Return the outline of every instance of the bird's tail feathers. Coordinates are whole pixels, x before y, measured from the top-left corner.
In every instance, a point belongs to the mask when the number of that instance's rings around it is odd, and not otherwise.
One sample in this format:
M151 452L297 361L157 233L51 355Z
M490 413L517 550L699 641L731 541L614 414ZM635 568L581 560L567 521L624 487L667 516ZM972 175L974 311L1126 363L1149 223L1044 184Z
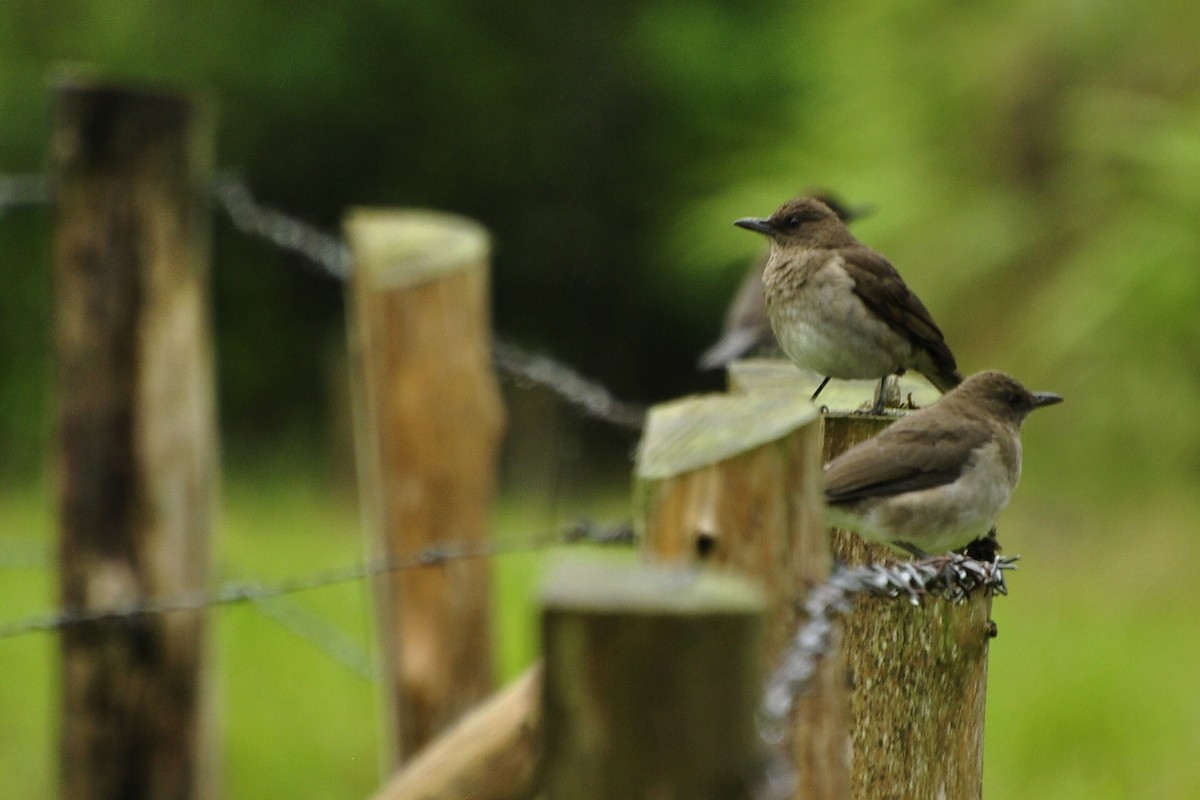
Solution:
M962 383L964 378L955 365L940 365L936 368L924 369L919 370L928 380L944 394Z
M925 377L944 394L956 387L964 381L963 375L959 372L955 358L944 343L940 343L940 347L926 347L919 356L913 368Z
M743 328L734 328L724 333L720 339L699 358L698 367L702 370L710 370L722 368L726 366L735 359L748 355L759 343L759 337L754 331Z

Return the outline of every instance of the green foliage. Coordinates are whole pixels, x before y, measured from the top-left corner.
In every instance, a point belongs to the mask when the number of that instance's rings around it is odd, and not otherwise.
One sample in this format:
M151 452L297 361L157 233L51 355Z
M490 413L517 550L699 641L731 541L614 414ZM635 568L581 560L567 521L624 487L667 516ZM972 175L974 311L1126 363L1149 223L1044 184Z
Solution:
M91 63L97 70L200 89L219 105L221 164L242 170L261 197L332 230L351 204L437 205L481 218L496 234L495 314L498 330L552 349L629 396L667 398L705 385L692 369L693 358L716 329L725 293L759 243L728 224L737 216L765 212L804 186L830 186L878 211L857 228L864 239L889 254L934 311L967 371L999 366L1068 396L1070 426L1140 440L1168 457L1138 476L1191 475L1200 436L1112 410L1122 385L1149 387L1165 406L1185 407L1198 388L1196 324L1200 148L1194 133L1200 120L1200 60L1192 36L1200 11L1181 0L1138 11L1115 4L780 3L574 3L549 11L537 3L345 4L311 0L284 12L229 0L164 12L156 3L72 0L50 15L42 3L17 2L0 41L0 111L10 123L0 147L0 169L27 170L43 164L49 105L45 79L60 62ZM217 225L215 277L222 417L235 443L317 428L330 411L330 344L342 336L340 286L297 268L297 259L235 233ZM26 465L45 439L48 337L5 335L0 350L0 394L9 412L0 434L6 460ZM0 306L5 328L44 322L47 287L35 238L5 230L0 235L22 239ZM1055 449L1057 470L1105 460L1105 438L1072 436L1075 446ZM1130 479L1125 471L1070 482L1083 494L1086 486ZM0 221L3 228L29 224L24 215Z
M1138 508L1113 518L1027 503L1002 520L1006 549L1025 556L1009 580L1011 595L994 600L999 636L990 647L985 771L988 798L1191 798L1200 792L1200 765L1192 756L1200 742L1194 721L1200 712L1200 695L1194 691L1194 666L1200 658L1200 639L1191 634L1193 610L1200 601L1195 581L1180 580L1179 565L1200 559L1200 538L1179 536L1200 511L1195 502L1146 514ZM217 716L225 796L269 799L302 796L361 798L377 784L379 689L252 606L245 605L213 611ZM240 472L227 489L216 555L221 578L276 580L357 561L363 549L352 501L333 495L319 479L275 465L255 473ZM47 797L54 791L58 642L47 633L0 640L0 770L12 797ZM7 621L54 607L53 574L45 568L13 568L8 559L48 553L52 516L44 491L0 491L0 518L12 525L0 539ZM535 586L549 556L537 553L493 559L499 672L507 681L539 652ZM365 648L371 647L367 586L350 584L293 595L287 603L331 626ZM515 540L547 532L536 501L501 504L497 527ZM624 498L586 501L600 519L618 512ZM1105 523L1132 535L1095 538L1095 528Z
M691 365L719 325L725 296L761 243L729 224L737 217L767 212L806 186L827 186L877 211L854 227L862 239L889 255L933 312L967 372L996 366L1068 401L1026 425L1026 473L1016 501L1013 550L1027 554L997 645L988 744L989 796L1192 796L1200 782L1193 765L1195 692L1175 665L1196 660L1180 643L1188 622L1173 611L1195 602L1169 568L1118 590L1095 586L1095 555L1112 551L1134 563L1195 538L1184 515L1138 519L1140 510L1185 504L1200 475L1200 314L1200 48L1200 6L1189 0L1154 3L937 2L787 3L777 0L617 3L359 3L310 0L282 7L225 0L190 5L131 0L11 0L0 36L0 173L43 169L51 111L46 79L61 63L203 91L218 105L220 164L243 173L260 198L334 231L348 206L370 204L431 205L478 217L495 233L494 312L499 331L550 349L627 397L662 399L707 386ZM342 289L266 243L249 240L218 219L214 244L214 297L225 452L240 456L296 439L327 444L341 385ZM23 209L0 217L0 475L47 473L52 383L48 213ZM231 780L242 797L265 763L323 763L322 796L361 795L374 776L373 763L346 777L340 771L373 748L372 698L355 687L328 719L330 736L286 756L254 750L321 712L295 709L264 690L262 710L248 680L228 687ZM50 681L48 636L3 644L5 673L31 681L0 695L0 717L31 726L3 734L0 773L39 777L26 796L48 792ZM298 655L276 650L288 639L246 611L235 611L218 624L231 675L259 668L235 649L270 640L261 669L285 671ZM334 557L309 535L288 543L230 534L246 567L291 571L308 546L317 560ZM505 610L504 671L509 674L531 653L529 618ZM19 613L46 605L52 590L42 576L7 577ZM1047 575L1019 536L1026 526L1045 531ZM342 701L318 656L302 678ZM533 566L527 562L499 581L503 593L523 591ZM1142 674L1176 687L1174 707L1156 702ZM359 613L361 599L328 599L333 615ZM1179 593L1143 601L1147 582L1179 587ZM1112 591L1126 604L1097 612L1090 601ZM0 511L0 538L13 523L11 503ZM1123 549L1157 526L1153 545ZM290 529L287 515L254 524ZM1134 656L1117 640L1137 633ZM263 783L285 785L289 776L264 774ZM1055 580L1064 593L1041 594Z

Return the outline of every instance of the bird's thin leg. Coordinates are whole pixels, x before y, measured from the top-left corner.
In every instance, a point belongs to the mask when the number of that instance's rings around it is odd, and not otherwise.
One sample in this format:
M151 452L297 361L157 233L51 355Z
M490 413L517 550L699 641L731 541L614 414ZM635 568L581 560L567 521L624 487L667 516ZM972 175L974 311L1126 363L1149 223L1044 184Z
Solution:
M872 413L876 415L882 415L887 407L901 408L901 391L899 383L899 372L882 377L877 387Z
M817 398L828 383L832 377L826 375L817 388L811 396L810 401L815 402Z
M874 403L871 413L875 415L883 415L885 407L885 392L888 375L880 380L876 391Z

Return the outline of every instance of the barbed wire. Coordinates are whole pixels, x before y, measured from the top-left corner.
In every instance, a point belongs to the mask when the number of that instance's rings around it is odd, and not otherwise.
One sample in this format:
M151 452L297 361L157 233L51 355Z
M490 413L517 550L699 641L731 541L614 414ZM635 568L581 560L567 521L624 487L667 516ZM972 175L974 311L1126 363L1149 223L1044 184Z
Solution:
M252 600L256 610L301 638L332 660L367 680L376 681L375 668L367 648L330 623L293 602L287 597L282 596L267 600ZM42 541L32 538L0 537L0 570L44 570L53 568L54 564L49 550ZM564 534L564 541L571 541L571 532Z
M561 532L516 542L469 545L443 542L413 554L323 570L270 583L255 579L227 581L214 589L140 601L108 609L66 609L0 623L0 639L85 625L248 603L366 680L377 680L377 670L366 647L323 619L288 601L290 595L358 581L398 571L440 565L459 560L537 552L572 543L632 545L635 538L630 524L600 525L582 519ZM803 606L805 621L796 632L779 666L765 687L759 718L759 735L772 749L764 797L790 797L795 781L790 756L782 751L794 701L808 689L820 661L830 651L837 617L850 611L857 598L864 595L907 600L915 604L929 594L962 601L978 590L1007 594L1004 572L1015 568L1017 557L983 561L956 554L927 559L838 569L825 582L809 592ZM248 185L236 175L223 173L212 183L211 192L216 204L237 230L299 255L333 280L346 281L354 270L350 251L342 239L257 200ZM532 352L500 336L493 343L493 364L516 381L545 388L589 417L627 430L640 431L644 425L646 407L616 398L604 385L584 377L571 367L547 355ZM47 204L51 198L51 179L45 174L0 175L0 218L16 207ZM50 560L45 550L17 552L0 539L0 568L48 567Z
M280 248L302 255L311 263L319 267L330 277L340 281L346 280L352 272L352 259L349 249L341 239L281 211L258 202L247 184L241 179L231 174L222 174L212 184L212 195L238 231L265 239Z
M493 345L493 362L497 368L520 381L549 389L568 404L580 410L587 416L627 430L639 431L643 429L646 413L645 407L615 398L602 384L583 377L569 366L548 356L528 351L509 341L497 338Z
M350 277L353 267L350 251L343 240L289 214L258 201L244 180L232 173L221 173L212 184L211 191L218 208L223 211L238 231L264 239L278 247L301 256L330 278L343 282ZM628 430L641 430L645 414L644 406L617 399L604 385L585 377L569 366L549 356L529 351L497 335L493 351L493 361L496 367L519 381L546 388L588 417ZM0 175L0 218L10 208L25 205L44 204L50 201L50 178L43 174L32 173L21 175Z
M281 248L300 254L336 280L347 280L353 269L350 251L343 241L281 211L258 202L247 185L241 179L225 175L214 184L213 195L239 231L264 238ZM617 399L602 384L584 377L567 365L546 355L532 352L502 337L496 337L493 347L493 363L497 368L520 381L549 389L570 405L582 411L587 416L628 430L641 430L645 414L644 407Z
M298 593L356 581L396 571L440 565L460 559L486 558L542 551L558 546L588 543L607 545L632 543L633 539L630 523L600 524L585 519L575 522L563 531L517 542L470 545L447 543L433 545L413 554L324 570L269 583L257 580L236 580L227 582L213 590L195 591L167 597L143 599L133 603L106 609L66 609L0 623L0 639L38 632L56 631L72 626L188 611L196 611L248 602L260 602Z
M1006 596L1005 572L1015 569L1019 556L980 560L956 552L917 560L839 568L823 583L809 591L803 604L804 618L777 668L767 682L758 721L760 737L769 748L771 755L759 800L775 800L792 796L796 780L790 753L784 751L792 709L796 699L807 691L821 660L831 650L837 617L850 611L859 596L872 596L907 600L916 606L924 596L939 596L954 601L964 601L977 591L989 591Z

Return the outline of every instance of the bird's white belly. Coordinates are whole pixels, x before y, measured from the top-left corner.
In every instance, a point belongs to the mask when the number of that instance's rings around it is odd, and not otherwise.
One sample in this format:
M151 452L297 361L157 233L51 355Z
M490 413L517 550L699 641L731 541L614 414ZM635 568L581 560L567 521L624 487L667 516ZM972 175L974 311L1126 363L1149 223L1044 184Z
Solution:
M853 281L838 265L830 265L814 274L786 301L772 303L769 309L773 328L782 349L796 364L822 375L842 379L866 379L879 378L912 365L916 349L869 310L853 292Z
M993 442L978 450L957 481L940 486L866 501L858 505L854 511L829 508L829 521L831 525L852 530L867 538L886 543L907 542L934 555L958 549L987 534L1010 499L1017 482L999 457L999 446Z

